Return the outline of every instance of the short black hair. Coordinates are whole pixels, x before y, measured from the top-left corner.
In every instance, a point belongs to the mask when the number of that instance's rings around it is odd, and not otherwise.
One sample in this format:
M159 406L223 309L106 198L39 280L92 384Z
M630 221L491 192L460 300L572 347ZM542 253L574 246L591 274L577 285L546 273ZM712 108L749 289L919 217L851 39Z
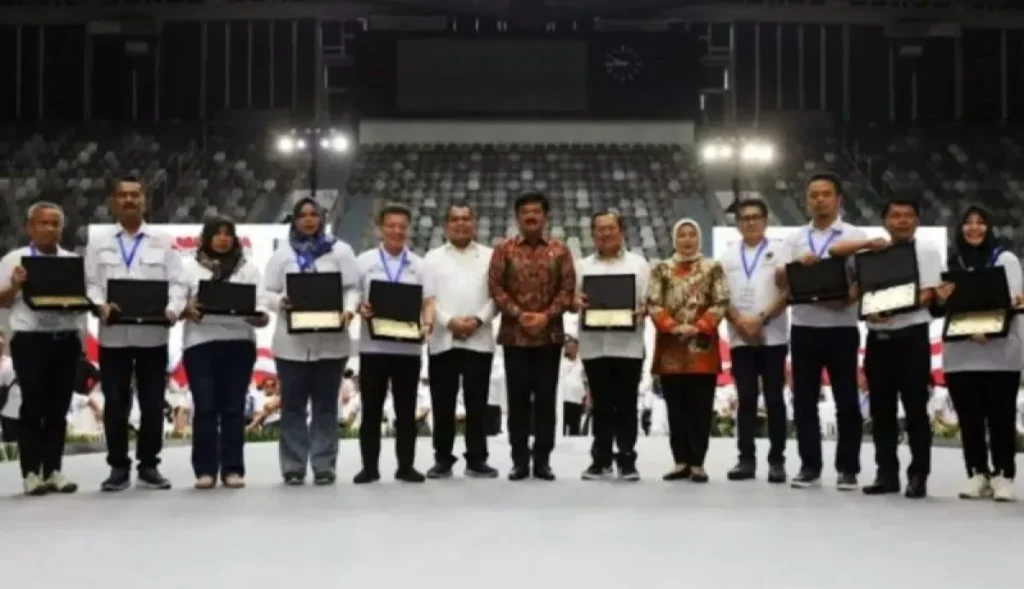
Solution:
M445 219L446 221L450 220L452 214L455 209L459 209L464 208L469 210L470 216L475 218L476 213L472 206L465 202L455 202L450 204L447 209L445 215Z
M596 222L597 219L604 216L613 216L619 229L625 231L625 226L624 221L622 216L618 210L609 208L607 209L602 209L594 213L591 218L590 227L592 232L594 231Z
M540 192L528 192L519 196L514 203L514 210L517 214L524 206L532 204L539 204L546 215L550 211L550 203L546 196Z
M920 205L917 199L906 197L895 197L888 200L884 205L882 211L882 217L885 218L893 206L906 206L912 208L916 216L919 216L920 212Z
M830 182L833 186L837 195L843 196L842 182L837 173L830 171L821 171L811 174L807 181L806 185L807 189L813 183L817 181L825 181Z
M753 207L758 209L762 216L767 217L768 215L768 208L765 202L756 198L740 199L735 205L735 210L737 213L744 208Z
M412 222L412 214L408 207L397 203L387 203L380 210L377 217L377 224L382 225L386 217L390 215L402 215L406 217L407 221Z

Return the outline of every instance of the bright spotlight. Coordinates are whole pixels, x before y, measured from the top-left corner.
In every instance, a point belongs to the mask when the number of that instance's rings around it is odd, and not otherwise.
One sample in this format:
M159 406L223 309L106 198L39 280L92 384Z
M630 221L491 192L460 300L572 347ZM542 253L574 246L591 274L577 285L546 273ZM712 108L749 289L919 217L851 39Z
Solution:
M729 144L720 142L707 143L702 149L701 154L703 160L708 163L714 163L731 160L734 156L734 150Z
M774 148L769 144L762 142L751 142L743 145L740 156L741 160L745 163L764 165L771 164L774 159Z
M282 136L277 141L276 146L278 151L284 154L290 154L295 151L298 146L296 140L289 136Z
M335 134L326 140L327 145L324 147L338 153L343 153L349 150L349 141L347 137L339 134Z

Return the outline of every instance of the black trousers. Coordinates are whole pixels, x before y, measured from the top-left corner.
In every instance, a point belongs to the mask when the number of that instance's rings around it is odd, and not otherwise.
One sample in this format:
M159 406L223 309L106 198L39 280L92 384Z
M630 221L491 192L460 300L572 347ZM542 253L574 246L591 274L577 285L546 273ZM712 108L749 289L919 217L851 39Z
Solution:
M581 425L583 418L583 403L563 402L562 407L563 423L562 432L564 436L568 436L577 437L581 435Z
M107 461L112 468L130 468L129 447L129 418L133 402L133 394L139 395L140 423L136 447L136 456L140 469L156 467L160 462L159 457L163 442L164 418L163 412L166 388L166 376L168 360L168 349L165 345L153 347L100 347L99 360L101 379L105 402L103 421L108 452Z
M82 349L81 339L78 331L51 332L15 332L10 345L11 355L22 397L17 429L17 438L22 476L32 473L46 477L61 469L67 425L66 419L72 397L76 365Z
M620 463L625 462L634 463L636 459L635 447L638 434L638 391L642 368L643 359L604 357L583 361L584 368L590 389L591 411L594 438L591 451L594 462L604 466L610 466L613 459L613 442L617 444Z
M899 462L897 450L899 436L898 403L903 402L907 434L912 457L907 475L926 477L930 474L930 462L932 435L930 420L927 409L931 366L931 351L928 324L920 324L889 332L868 330L864 366L870 394L870 410L877 468L879 478L896 479L899 475Z
M420 378L421 360L419 355L371 353L360 355L360 367L359 376L362 413L359 433L360 447L364 470L378 472L381 447L381 424L383 420L383 407L390 387L395 415L396 455L399 470L413 468L417 433L416 418L418 386Z
M0 417L0 441L7 443L16 443L18 440L18 419L14 418Z
M977 474L988 475L1000 475L1009 479L1015 478L1017 396L1021 373L1012 371L946 372L945 379L957 415L966 470L969 477ZM989 462L989 452L991 452L991 469Z
M529 441L532 421L534 432L533 458L536 464L547 465L555 443L557 391L561 353L561 345L549 345L530 347L508 345L503 347L506 379L508 416L507 423L512 459L517 466L524 466L530 463L531 451Z
M501 434L502 409L500 405L488 405L486 409L487 415L487 436L493 436Z
M487 444L488 426L488 401L493 354L463 349L452 349L443 353L430 356L428 366L433 417L433 428L432 432L435 460L439 464L451 465L456 461L453 452L456 429L455 415L458 395L461 386L466 414L465 429L466 460L470 465L486 463L488 456Z
M662 389L667 410L670 434L670 446L675 464L699 467L703 466L709 444L717 378L717 374L662 374L661 379Z
M785 461L784 453L787 439L787 411L784 397L785 375L785 363L789 348L785 345L768 346L741 346L731 349L732 372L738 398L737 425L737 439L740 462L754 462L756 458L755 440L758 421L758 402L760 394L764 394L770 444L768 459L769 465L782 465Z
M857 383L858 355L860 334L856 326L824 328L793 326L791 330L791 361L792 365L794 420L796 428L802 469L820 473L823 467L820 420L818 410L822 385L822 371L827 371L831 384L837 415L838 437L834 467L841 473L858 474L860 470L860 453L863 431L863 424Z

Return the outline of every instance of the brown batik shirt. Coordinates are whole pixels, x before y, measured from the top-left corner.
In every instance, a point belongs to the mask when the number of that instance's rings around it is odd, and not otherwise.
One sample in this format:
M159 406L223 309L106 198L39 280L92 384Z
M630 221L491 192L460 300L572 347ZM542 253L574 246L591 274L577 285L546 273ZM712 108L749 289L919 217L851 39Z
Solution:
M564 335L562 315L571 306L576 284L574 262L570 251L561 241L543 237L538 243L531 245L520 235L506 240L494 249L489 268L489 291L502 316L497 341L500 345L525 346L538 346L563 343ZM518 318L522 312L545 313L549 323L538 333L528 333L519 323Z

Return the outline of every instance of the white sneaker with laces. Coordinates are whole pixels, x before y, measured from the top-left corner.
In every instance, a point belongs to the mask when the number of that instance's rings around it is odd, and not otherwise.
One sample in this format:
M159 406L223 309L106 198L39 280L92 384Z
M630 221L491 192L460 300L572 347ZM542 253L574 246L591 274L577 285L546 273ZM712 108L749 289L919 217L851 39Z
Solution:
M993 489L987 476L979 474L976 474L969 479L966 486L958 495L960 499L984 499L991 498L993 493Z
M46 484L38 474L34 473L30 473L24 477L23 483L24 493L31 496L38 496L45 495L48 491Z
M999 502L1011 502L1016 500L1013 488L1013 481L1002 476L997 476L992 478L991 482L992 496L993 500Z
M59 471L55 471L46 479L45 483L49 491L59 493L68 494L76 492L78 488L78 485L69 479Z

